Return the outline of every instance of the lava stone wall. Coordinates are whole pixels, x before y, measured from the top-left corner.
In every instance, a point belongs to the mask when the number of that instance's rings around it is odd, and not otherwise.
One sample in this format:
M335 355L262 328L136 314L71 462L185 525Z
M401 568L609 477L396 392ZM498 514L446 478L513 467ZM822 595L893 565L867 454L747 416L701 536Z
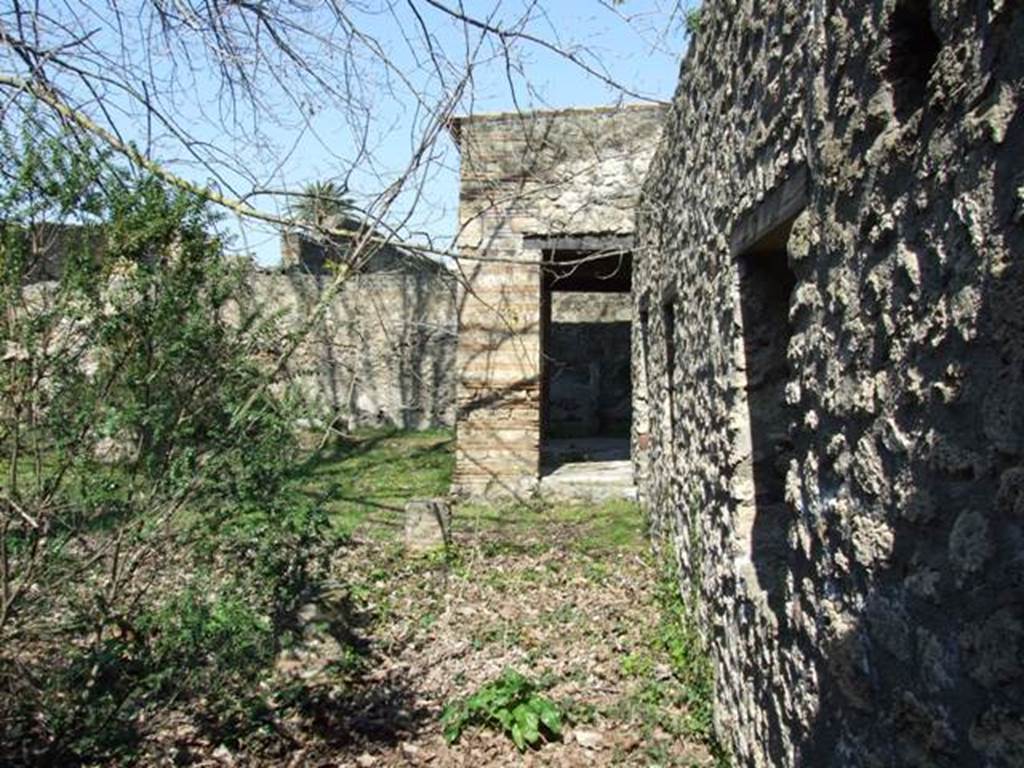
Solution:
M943 0L735 1L705 2L639 207L634 285L634 377L650 418L634 425L635 448L651 446L643 491L657 529L675 545L683 578L695 583L716 671L716 727L741 766L1007 766L1024 764L1024 117L1024 9L1020 3ZM765 502L764 453L781 473L782 506ZM762 257L781 248L784 255L774 283ZM763 398L774 398L773 428L760 425ZM760 363L782 341L774 366Z

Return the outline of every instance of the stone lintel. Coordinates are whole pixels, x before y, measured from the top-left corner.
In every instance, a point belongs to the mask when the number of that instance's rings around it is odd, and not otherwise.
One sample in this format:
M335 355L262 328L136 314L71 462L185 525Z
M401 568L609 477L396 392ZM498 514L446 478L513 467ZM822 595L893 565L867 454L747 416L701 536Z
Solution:
M552 250L585 251L632 251L634 246L634 239L632 234L561 234L557 235L527 235L523 237L523 246L528 249L545 251Z
M789 176L765 195L763 199L749 208L738 217L730 238L730 250L734 257L743 253L782 224L796 216L808 204L809 194L809 177L806 165L802 165Z

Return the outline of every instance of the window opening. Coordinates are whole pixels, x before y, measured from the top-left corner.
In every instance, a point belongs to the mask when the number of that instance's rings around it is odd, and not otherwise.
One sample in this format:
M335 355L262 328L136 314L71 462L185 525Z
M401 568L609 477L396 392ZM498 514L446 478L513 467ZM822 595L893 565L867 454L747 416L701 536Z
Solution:
M889 58L887 66L887 75L892 85L895 111L898 118L904 120L925 103L928 81L942 45L932 26L929 0L899 0L889 22Z

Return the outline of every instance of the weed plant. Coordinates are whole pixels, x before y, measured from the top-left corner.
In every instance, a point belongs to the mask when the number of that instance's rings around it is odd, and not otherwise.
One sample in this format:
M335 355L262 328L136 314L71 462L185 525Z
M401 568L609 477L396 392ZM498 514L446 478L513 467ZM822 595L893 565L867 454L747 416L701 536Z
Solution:
M456 742L466 728L474 726L494 728L508 735L520 751L539 745L545 740L561 739L563 715L561 708L554 702L539 693L539 685L513 670L505 670L497 679L485 684L469 697L449 704L443 712L441 721L445 739L450 743Z

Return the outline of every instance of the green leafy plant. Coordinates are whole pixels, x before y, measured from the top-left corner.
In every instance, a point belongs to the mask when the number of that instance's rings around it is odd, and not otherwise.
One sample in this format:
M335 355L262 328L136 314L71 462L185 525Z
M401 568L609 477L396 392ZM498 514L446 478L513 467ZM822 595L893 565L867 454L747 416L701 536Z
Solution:
M443 733L449 744L457 741L466 728L476 726L496 728L510 737L521 752L528 746L537 746L543 740L561 739L563 714L561 708L553 701L539 694L540 686L514 670L505 670L499 678L484 685L471 696L448 705L442 715Z
M629 677L644 677L650 675L653 670L653 661L650 655L642 652L633 652L623 657L621 663L621 669L623 674Z
M703 8L698 6L685 12L684 22L687 32L692 36L700 32L703 20Z
M686 728L689 733L704 739L711 738L713 690L713 667L691 605L686 602L681 594L675 565L666 565L657 587L656 598L661 614L661 618L655 643L667 656L673 676L681 685L685 694L687 716Z
M245 265L225 254L215 218L201 200L150 176L131 174L79 137L50 134L28 119L23 126L0 125L0 470L0 723L0 763L101 764L132 753L170 708L186 709L212 741L242 740L265 720L262 688L298 608L316 590L332 545L325 509L304 495L294 474L300 452L293 430L302 406L289 382L265 363L280 345L280 332L247 298Z

